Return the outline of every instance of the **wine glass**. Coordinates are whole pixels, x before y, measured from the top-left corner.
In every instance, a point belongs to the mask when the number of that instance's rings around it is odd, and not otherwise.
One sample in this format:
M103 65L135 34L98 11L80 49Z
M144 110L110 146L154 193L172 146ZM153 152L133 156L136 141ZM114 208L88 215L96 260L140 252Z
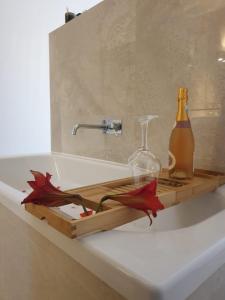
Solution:
M138 118L138 121L141 127L142 139L142 143L140 147L128 158L128 164L132 172L134 180L134 184L140 186L148 183L158 178L161 169L161 165L159 160L150 150L148 146L148 126L150 122L154 119L159 117L156 115L146 115Z

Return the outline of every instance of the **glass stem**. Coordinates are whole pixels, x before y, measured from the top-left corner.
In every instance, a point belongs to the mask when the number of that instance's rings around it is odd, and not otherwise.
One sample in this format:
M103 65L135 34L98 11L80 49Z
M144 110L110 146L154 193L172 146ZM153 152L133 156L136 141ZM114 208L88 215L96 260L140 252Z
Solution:
M142 138L142 143L141 148L144 150L148 150L148 122L144 122L141 124Z

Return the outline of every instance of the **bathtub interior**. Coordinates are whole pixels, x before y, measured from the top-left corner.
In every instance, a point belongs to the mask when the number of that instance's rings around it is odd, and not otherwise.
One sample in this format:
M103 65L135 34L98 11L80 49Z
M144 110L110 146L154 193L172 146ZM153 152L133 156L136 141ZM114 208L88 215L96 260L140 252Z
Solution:
M32 176L30 172L31 169L36 170L42 172L48 171L52 174L55 181L57 181L57 173L55 169L53 161L50 155L41 155L37 156L28 156L14 157L4 158L0 159L0 181L18 190L22 191L28 188L27 180L33 180Z
M117 179L126 177L130 175L128 167L117 164L110 164L104 161L92 160L83 158L66 156L55 154L48 154L44 155L3 158L0 160L0 181L20 191L27 191L29 188L27 182L29 180L33 180L33 176L31 175L30 170L35 170L43 173L48 172L52 175L52 183L64 190L81 186L93 184L105 181Z

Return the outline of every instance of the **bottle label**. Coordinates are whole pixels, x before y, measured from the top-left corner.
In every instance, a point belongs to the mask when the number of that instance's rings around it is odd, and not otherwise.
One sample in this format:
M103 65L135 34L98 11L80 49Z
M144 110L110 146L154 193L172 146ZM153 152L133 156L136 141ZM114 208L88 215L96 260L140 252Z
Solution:
M191 127L190 122L191 121L188 120L184 121L177 121L176 124L176 128L190 128Z
M170 171L171 170L175 167L176 163L176 159L174 155L171 151L168 151L169 157L169 163L168 170Z

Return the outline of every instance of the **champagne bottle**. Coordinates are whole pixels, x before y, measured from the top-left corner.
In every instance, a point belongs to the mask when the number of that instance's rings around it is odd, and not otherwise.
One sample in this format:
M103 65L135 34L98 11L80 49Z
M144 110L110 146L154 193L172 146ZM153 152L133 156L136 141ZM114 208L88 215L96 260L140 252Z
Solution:
M169 173L170 177L175 178L181 179L192 178L193 176L193 166L194 144L194 138L192 130L190 121L188 115L187 105L188 99L188 92L187 88L179 88L178 95L178 111L176 117L176 123L173 129L170 137L169 148L169 153L170 157L169 158L170 162Z

